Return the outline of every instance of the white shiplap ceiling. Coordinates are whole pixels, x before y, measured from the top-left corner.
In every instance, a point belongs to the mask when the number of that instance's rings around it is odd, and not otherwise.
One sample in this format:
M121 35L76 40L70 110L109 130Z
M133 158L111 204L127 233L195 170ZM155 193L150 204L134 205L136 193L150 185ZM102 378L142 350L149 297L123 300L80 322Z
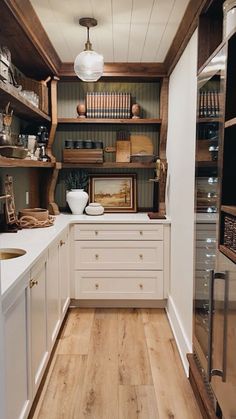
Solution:
M105 62L163 62L176 33L187 6L190 0L66 0L31 0L32 5L42 24L50 40L62 62L73 62L77 54L83 50L86 39L86 29L78 24L79 17L95 17L98 21L98 25L90 30L90 39L94 50L102 54Z

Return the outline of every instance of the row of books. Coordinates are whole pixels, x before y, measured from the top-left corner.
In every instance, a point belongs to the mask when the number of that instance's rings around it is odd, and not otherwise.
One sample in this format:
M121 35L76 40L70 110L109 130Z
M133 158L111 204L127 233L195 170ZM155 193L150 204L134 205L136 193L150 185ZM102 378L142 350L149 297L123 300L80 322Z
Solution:
M220 95L219 91L200 91L199 100L199 118L203 117L215 117L219 116L220 110Z
M123 119L129 119L131 116L131 93L103 92L88 92L86 96L86 114L87 118L100 118Z

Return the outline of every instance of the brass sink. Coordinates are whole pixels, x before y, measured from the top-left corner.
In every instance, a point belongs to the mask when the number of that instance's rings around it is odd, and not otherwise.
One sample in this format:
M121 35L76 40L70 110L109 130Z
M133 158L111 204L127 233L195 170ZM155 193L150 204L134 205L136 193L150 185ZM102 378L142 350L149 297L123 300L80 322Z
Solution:
M26 251L22 249L16 248L0 248L0 260L6 260L16 258L24 255L25 253L26 255Z

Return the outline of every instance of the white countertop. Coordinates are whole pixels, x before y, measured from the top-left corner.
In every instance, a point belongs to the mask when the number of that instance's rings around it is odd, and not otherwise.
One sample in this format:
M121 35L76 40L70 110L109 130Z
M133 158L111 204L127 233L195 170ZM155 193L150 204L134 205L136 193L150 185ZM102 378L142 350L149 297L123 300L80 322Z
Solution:
M0 233L0 248L21 248L26 250L26 254L20 257L13 259L1 261L1 278L2 296L9 292L12 288L32 266L48 247L56 238L69 224L80 223L125 223L132 224L130 223L166 224L170 224L170 219L160 219L150 220L146 213L127 213L123 214L118 213L114 214L106 214L99 216L76 215L62 214L55 217L55 221L53 226L45 228L31 229L24 229L20 230L16 233Z

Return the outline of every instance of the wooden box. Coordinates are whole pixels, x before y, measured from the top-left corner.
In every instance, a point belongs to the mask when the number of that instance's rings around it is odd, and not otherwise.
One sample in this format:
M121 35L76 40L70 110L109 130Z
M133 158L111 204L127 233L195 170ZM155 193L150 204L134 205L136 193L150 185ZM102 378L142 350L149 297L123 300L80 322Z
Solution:
M63 161L67 163L103 163L103 149L64 149L63 152Z
M18 84L22 86L22 90L34 91L39 97L39 109L43 111L44 113L49 114L49 111L48 88L45 81L38 81L18 75L17 80Z

